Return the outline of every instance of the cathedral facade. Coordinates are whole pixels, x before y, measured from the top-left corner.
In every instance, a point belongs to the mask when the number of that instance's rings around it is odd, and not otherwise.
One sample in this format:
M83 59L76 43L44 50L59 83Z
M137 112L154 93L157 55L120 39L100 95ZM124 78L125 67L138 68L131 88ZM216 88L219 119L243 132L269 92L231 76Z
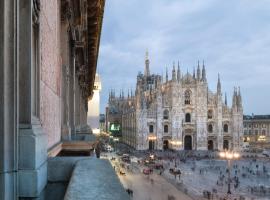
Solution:
M122 137L123 142L133 147L138 150L156 149L160 150L164 149L187 150L221 150L225 149L238 150L242 147L243 127L243 110L240 89L234 89L232 107L228 107L226 94L223 102L220 78L218 76L217 89L216 93L209 91L206 75L206 71L204 63L200 67L199 63L196 71L194 70L193 74L188 73L182 74L178 63L177 69L173 64L172 75L169 81L167 70L165 81L161 75L151 74L150 72L148 55L146 53L144 74L140 73L137 76L137 81L135 95L131 92L125 97L123 92L120 92L120 96L116 97L115 92L111 91L109 97L109 104L108 109L109 115L121 115Z

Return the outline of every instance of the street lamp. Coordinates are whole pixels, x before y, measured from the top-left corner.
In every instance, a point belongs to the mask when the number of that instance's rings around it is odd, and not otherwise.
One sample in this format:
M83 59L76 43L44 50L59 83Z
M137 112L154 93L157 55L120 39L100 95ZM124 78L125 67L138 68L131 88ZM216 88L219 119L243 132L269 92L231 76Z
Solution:
M240 156L241 155L237 152L229 151L223 151L225 152L221 152L220 151L219 156L222 158L227 160L228 170L228 192L226 193L231 194L230 183L231 179L230 176L231 164L231 160L235 160L239 158Z

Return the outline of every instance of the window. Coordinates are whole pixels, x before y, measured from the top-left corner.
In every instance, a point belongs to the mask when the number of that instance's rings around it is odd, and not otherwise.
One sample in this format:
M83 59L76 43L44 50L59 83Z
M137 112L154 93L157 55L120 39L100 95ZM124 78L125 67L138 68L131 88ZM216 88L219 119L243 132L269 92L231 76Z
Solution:
M169 119L169 111L168 110L164 110L163 115L163 119Z
M266 131L264 130L262 130L262 135L266 136L264 135L266 135Z
M226 124L225 125L224 123L223 130L226 134L228 131L228 125Z
M210 124L208 126L208 132L211 133L213 132L213 126L214 125Z
M188 90L186 90L185 93L185 104L187 105L191 104L191 92Z
M208 119L212 119L213 117L213 111L212 110L208 110Z
M149 125L149 133L153 133L154 132L153 129L154 129L153 125Z
M190 113L186 113L185 118L185 122L191 122L191 114Z
M168 133L168 125L164 125L164 133Z

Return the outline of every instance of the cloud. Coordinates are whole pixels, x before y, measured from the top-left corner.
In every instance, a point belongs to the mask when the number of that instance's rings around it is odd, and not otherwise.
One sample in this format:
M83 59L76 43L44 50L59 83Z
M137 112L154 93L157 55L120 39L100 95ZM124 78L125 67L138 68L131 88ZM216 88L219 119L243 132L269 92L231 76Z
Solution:
M165 66L171 70L173 61L180 60L182 72L192 71L198 60L205 60L207 71L207 76L210 89L216 90L217 73L221 73L223 93L227 92L230 99L234 86L241 86L245 113L270 114L270 104L268 100L270 96L270 83L269 79L270 69L270 26L269 22L270 16L270 2L266 0L256 1L249 0L245 1L197 0L150 0L146 1L130 0L108 0L106 3L99 58L98 69L103 81L103 90L101 94L101 111L104 111L108 98L109 88L122 89L135 88L137 72L144 70L144 56L146 49L149 49L150 57L150 70L154 73L165 73Z

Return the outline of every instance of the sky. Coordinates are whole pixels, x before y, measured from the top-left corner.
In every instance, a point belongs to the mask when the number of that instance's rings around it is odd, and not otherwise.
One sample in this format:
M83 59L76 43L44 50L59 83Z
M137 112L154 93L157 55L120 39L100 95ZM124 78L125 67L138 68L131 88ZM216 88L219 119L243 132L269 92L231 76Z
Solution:
M220 73L223 97L226 92L230 106L232 97L234 86L240 87L243 101L244 114L270 114L270 0L265 0L157 0L106 0L99 52L97 72L101 75L102 84L100 112L104 114L110 89L115 89L117 94L123 88L126 96L128 90L136 87L136 77L139 71L144 72L145 51L149 50L150 72L164 76L167 66L170 78L173 64L179 61L182 73L192 72L198 61L205 61L207 80L209 85L209 89L215 92L218 75Z

